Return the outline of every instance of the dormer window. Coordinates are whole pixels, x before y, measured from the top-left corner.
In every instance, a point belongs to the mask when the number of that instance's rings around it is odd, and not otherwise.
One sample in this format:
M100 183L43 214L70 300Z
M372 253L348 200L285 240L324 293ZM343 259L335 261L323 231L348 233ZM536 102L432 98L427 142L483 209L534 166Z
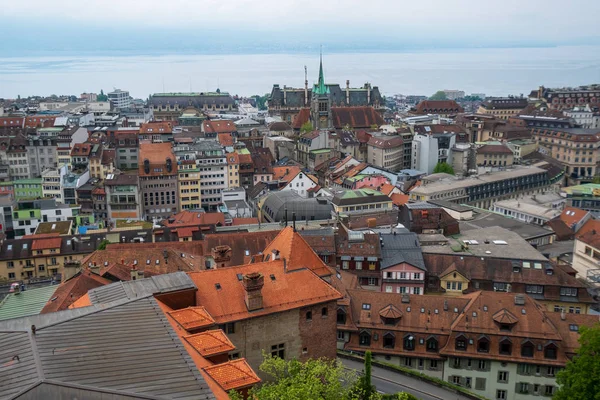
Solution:
M436 338L435 337L431 337L427 339L426 344L426 350L429 352L437 352L438 350L438 342Z
M521 356L524 357L533 357L535 348L533 343L531 341L527 340L522 344L521 349Z
M404 336L403 345L404 350L406 350L411 351L415 349L415 339L413 335L411 334L407 334Z
M346 324L346 314L343 310L339 309L337 311L337 324L343 325Z
M387 332L383 337L383 347L393 349L395 346L395 335L391 332Z
M548 344L547 344L544 349L544 357L548 359L556 359L557 357L557 346L552 342Z
M507 337L505 337L500 341L499 346L499 353L502 355L511 355L512 353L512 344L511 340Z
M485 336L482 336L479 340L477 346L477 351L483 353L488 353L489 351L490 343L489 339Z
M463 335L462 334L458 336L455 341L455 348L456 350L465 351L467 347L467 338Z
M359 334L359 345L364 346L370 346L371 342L371 336L369 332L365 331L364 331Z

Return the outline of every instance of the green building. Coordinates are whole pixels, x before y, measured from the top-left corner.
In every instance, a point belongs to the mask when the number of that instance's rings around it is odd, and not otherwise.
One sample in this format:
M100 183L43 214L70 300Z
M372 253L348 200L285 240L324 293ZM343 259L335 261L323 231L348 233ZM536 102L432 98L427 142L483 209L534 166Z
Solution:
M42 190L42 178L32 178L30 179L21 179L13 181L14 192L14 196L17 201L23 199L34 199L43 197Z

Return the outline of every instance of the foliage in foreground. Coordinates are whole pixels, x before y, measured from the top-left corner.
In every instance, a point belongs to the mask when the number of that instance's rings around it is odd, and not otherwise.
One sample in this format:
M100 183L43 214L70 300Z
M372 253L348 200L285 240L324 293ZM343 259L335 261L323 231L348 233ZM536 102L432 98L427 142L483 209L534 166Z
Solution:
M455 175L455 173L452 166L447 163L443 162L438 162L434 168L433 173L447 173L453 175Z
M592 327L581 326L579 329L580 334L579 341L580 346L576 355L557 376L557 382L560 386L553 398L555 400L600 400L600 323Z

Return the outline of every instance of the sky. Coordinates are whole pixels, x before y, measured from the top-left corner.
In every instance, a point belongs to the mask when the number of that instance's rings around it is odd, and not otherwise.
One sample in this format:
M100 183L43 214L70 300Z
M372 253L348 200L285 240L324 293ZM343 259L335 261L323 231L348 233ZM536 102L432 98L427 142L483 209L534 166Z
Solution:
M0 27L0 34L11 39L4 42L4 56L26 55L42 51L76 52L129 51L202 51L211 52L313 50L321 44L330 51L462 47L513 47L600 44L600 31L597 18L600 13L600 0L502 0L498 1L448 0L407 1L403 0L186 0L38 0L14 1L2 0L3 23Z

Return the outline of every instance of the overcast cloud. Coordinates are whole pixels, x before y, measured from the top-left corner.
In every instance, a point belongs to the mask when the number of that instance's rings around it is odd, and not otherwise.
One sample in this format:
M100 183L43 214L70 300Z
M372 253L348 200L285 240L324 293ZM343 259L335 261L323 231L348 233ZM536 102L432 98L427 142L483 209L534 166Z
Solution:
M54 34L61 38L59 33L78 29L78 35L68 36L73 41L88 39L98 29L104 29L107 38L121 31L138 32L141 40L149 31L158 38L164 29L165 42L169 41L168 32L175 31L187 35L193 40L203 39L206 43L218 39L261 42L277 41L281 43L346 42L359 41L376 45L381 42L414 42L434 48L439 41L440 47L463 44L467 46L599 43L598 16L600 12L600 0L502 0L489 2L478 0L410 0L254 0L87 0L39 0L13 1L3 0L2 9L3 21L14 26L27 27L24 34L14 38L31 46L35 39L46 40ZM180 37L176 40L181 43L184 38Z

